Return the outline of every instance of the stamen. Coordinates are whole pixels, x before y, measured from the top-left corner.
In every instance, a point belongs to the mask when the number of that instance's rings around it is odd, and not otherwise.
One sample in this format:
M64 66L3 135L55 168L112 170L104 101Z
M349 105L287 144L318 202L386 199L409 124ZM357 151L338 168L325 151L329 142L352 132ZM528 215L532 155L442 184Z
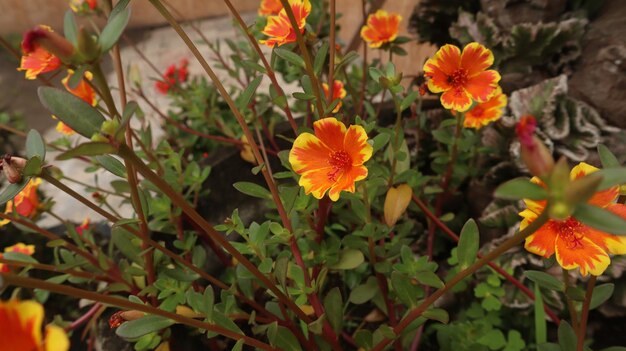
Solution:
M468 77L468 75L467 70L463 69L464 68L460 68L451 74L452 75L447 76L447 82L454 87L459 87L463 86L467 83Z
M582 240L584 236L585 227L578 221L571 217L566 220L559 222L554 222L555 229L560 238L566 241L568 249L576 249L582 247Z
M337 180L337 175L343 171L347 169L352 165L352 161L348 153L342 150L340 151L336 151L331 154L328 163L333 167L332 171L327 174L329 180L333 182Z

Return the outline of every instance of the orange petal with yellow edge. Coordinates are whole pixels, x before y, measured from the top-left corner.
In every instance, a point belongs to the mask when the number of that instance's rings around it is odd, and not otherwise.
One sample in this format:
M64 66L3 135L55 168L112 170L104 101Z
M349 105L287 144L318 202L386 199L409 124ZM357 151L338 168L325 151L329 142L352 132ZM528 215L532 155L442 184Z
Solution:
M352 165L355 166L361 165L371 158L373 151L373 147L368 142L368 137L363 126L351 125L346 132L343 141L342 147L349 155L352 161Z
M478 102L484 102L488 100L496 91L497 85L501 78L499 73L494 70L486 70L488 71L481 72L473 76L469 77L467 82L465 85L466 90L472 98Z
M302 173L323 168L329 168L328 157L333 152L329 148L314 135L309 133L302 133L295 140L289 155L289 161L293 170L297 173Z
M611 254L626 254L626 236L622 236L609 234L590 227L589 230L584 236ZM626 205L620 204L614 204L607 207L606 210L607 210L625 219L626 219Z
M610 259L608 255L603 249L587 238L581 236L575 243L558 235L555 242L555 249L557 262L565 269L570 270L580 267L580 272L583 277L589 274L596 276L601 275L606 269L610 263Z
M344 140L344 136L346 132L346 126L335 118L331 117L329 118L324 118L317 121L313 124L316 138L317 137L331 150L335 151L343 149Z
M329 192L329 198L333 201L338 201L341 191L344 191L353 193L355 190L355 182L366 178L368 174L368 169L364 166L356 166L349 169L343 172L339 178L331 188Z
M552 226L551 220L549 221L541 227L534 233L529 236L525 239L525 249L532 253L548 258L554 254L555 250L555 243L558 235ZM526 225L524 227L532 221L526 221Z
M484 46L475 42L473 42L466 45L463 50L461 56L461 62L460 66L468 71L467 73L470 77L485 70L492 65L494 61L494 57L492 52Z
M444 108L461 112L467 111L471 107L472 103L472 99L464 90L460 89L451 89L446 91L441 95L440 100Z

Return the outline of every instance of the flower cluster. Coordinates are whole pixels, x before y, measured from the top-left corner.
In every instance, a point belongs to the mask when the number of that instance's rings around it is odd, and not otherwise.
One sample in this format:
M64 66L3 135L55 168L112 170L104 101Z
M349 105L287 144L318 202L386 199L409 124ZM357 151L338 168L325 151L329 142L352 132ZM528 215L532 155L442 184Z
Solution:
M341 191L355 192L355 182L366 178L368 170L363 164L371 158L373 150L372 146L368 143L368 137L363 127L356 125L352 125L348 128L335 118L325 118L314 122L314 129L315 135L308 133L302 133L296 139L289 155L289 161L294 171L301 175L299 182L307 194L311 194L321 200L327 191L330 199L334 201L338 200Z
M155 86L158 91L163 94L167 94L171 88L176 86L187 81L188 77L188 65L189 63L187 59L182 59L178 67L174 64L170 65L167 69L163 76L163 80L156 81Z
M460 112L466 112L476 103L473 109L466 116L465 127L479 128L500 118L507 101L506 97L498 86L501 77L497 71L487 69L494 63L494 57L491 51L479 43L473 42L465 46L462 51L456 46L448 44L440 48L435 55L426 62L423 68L429 90L434 93L443 92L440 99L444 108Z
M277 15L271 15L267 17L267 23L262 33L270 38L261 41L259 42L272 48L276 46L280 46L288 43L295 42L296 38L296 33L284 8L283 7ZM289 2L298 26L298 30L303 34L306 23L306 19L311 11L311 4L309 0L290 0Z
M602 274L611 262L608 254L626 254L626 237L609 234L588 226L571 216L563 220L550 220L526 239L525 248L532 253L548 258L555 254L557 262L565 269L569 270L579 268L581 275L591 274L597 276ZM626 219L626 205L620 204L616 202L619 195L619 187L615 186L596 193L588 200L588 204L605 209L621 217ZM535 220L544 210L546 206L546 201L536 201L525 199L525 203L527 208L519 214L523 219L519 228L523 229ZM598 171L598 169L582 161L570 171L570 179L575 180L583 177L588 174ZM538 177L534 177L531 182L546 186Z

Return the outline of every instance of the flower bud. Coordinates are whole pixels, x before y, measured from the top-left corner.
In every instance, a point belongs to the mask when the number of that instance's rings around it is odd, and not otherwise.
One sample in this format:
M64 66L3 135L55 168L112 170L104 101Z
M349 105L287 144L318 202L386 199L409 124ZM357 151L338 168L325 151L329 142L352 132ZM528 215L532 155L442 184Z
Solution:
M100 47L96 38L89 33L81 26L79 29L77 36L77 40L78 50L81 57L86 63L96 60L100 55Z
M70 60L75 53L75 49L71 42L70 42L62 36L54 32L49 27L41 25L25 33L21 46L24 53L29 53L35 50L36 46L40 46L55 56L66 62Z
M536 127L536 119L532 116L528 115L522 117L516 127L516 132L520 141L521 147L521 158L531 174L535 176L542 177L549 175L554 167L554 160L551 153L542 141L534 135Z
M384 205L384 216L385 222L389 227L393 227L397 221L405 212L411 200L412 194L412 188L406 184L402 184L397 187L391 187L387 192Z
M22 180L23 170L26 164L27 160L19 157L14 157L9 155L5 155L1 161L0 159L0 164L1 168L7 179L9 183L13 184L18 183Z
M204 314L198 313L194 311L190 308L187 306L183 305L180 305L176 306L176 314L178 314L184 316L188 318L204 318L205 316Z

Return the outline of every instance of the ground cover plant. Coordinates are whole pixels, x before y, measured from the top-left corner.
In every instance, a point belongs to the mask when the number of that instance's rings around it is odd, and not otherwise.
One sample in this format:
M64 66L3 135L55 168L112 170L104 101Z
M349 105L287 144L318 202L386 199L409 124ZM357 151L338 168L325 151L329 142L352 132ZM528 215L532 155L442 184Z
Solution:
M506 93L501 83L505 74L537 71L546 58L557 56L576 33L520 26L490 38L495 26L480 11L458 8L458 21L432 56L409 72L399 72L393 62L414 40L397 34L407 18L365 1L357 2L364 15L358 39L380 54L375 59L339 45L336 0L261 0L255 20L246 22L233 1L224 0L241 35L235 39L192 41L186 32L200 30L193 25L181 25L179 12L163 0L149 0L185 44L191 55L164 68L154 67L154 80L143 82L133 67L126 67L120 49L125 29L131 15L129 1L71 1L62 33L43 24L25 33L18 49L2 38L2 44L17 57L25 79L38 80L40 101L57 121L57 139L45 141L37 130L24 131L14 115L0 113L2 137L19 136L24 151L14 144L0 162L4 176L0 196L3 252L0 256L0 344L13 350L125 349L298 350L626 350L596 337L587 327L602 306L623 303L619 279L626 247L626 171L603 137L622 131L607 124L595 110L566 95L567 59L550 66L556 76ZM46 182L105 220L72 223L54 211L62 205L38 189ZM526 32L551 32L537 57L519 48ZM58 166L71 159L82 165L75 171L93 174L93 182L84 183ZM168 97L169 107L164 112L151 100L148 88ZM108 82L102 68L104 60L112 60L117 79ZM78 26L76 17L105 20L104 26ZM145 114L158 116L163 133L156 134ZM191 59L202 65L202 75L188 73ZM54 229L40 225L42 218L52 218L59 224ZM580 30L586 12L579 12L572 25ZM233 79L225 84L215 72L220 69ZM113 177L105 185L99 180L104 173ZM57 84L52 78L56 73L65 77ZM209 48L211 61L198 48ZM86 189L92 197L83 196L76 189ZM224 45L233 53L224 58Z

